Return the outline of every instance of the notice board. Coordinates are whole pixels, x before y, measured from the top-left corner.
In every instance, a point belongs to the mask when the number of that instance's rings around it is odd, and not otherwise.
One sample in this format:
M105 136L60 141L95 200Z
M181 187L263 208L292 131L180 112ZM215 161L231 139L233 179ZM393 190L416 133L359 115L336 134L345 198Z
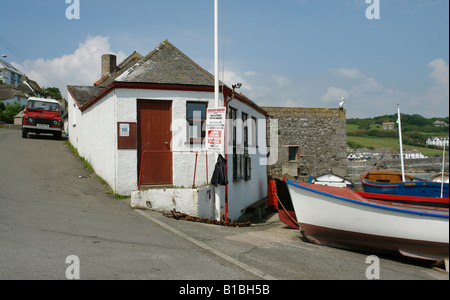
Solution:
M207 115L206 126L207 138L206 136L207 141L206 146L209 151L213 151L217 153L223 153L224 149L224 140L226 109L224 106L219 108L207 109Z
M137 123L133 122L118 122L117 125L117 131L118 149L137 149Z

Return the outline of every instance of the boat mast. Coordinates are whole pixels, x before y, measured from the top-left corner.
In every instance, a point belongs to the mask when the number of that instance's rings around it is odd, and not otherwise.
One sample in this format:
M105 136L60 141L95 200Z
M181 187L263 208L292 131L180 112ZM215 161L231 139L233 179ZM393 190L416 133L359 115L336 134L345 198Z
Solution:
M445 164L445 154L446 144L446 140L444 137L443 141L444 139L443 152L443 156L442 171L442 175L441 192L441 198L443 198L444 181Z
M402 141L402 136L401 119L400 106L399 104L397 105L398 111L398 121L399 136L400 154L401 159L402 177L402 181L404 182L406 181L405 177L404 162L403 150Z

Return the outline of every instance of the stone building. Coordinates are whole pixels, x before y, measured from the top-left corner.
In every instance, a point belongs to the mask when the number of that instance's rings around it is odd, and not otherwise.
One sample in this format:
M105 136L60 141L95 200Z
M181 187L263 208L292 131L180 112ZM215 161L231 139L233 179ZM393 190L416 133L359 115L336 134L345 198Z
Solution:
M278 120L278 159L276 163L268 167L269 176L276 175L283 175L288 174L292 176L319 176L324 174L331 173L344 177L347 175L347 169L346 114L345 110L340 109L287 107L262 107L268 113L271 122L268 122L268 132L273 132L272 124L274 119ZM273 143L273 138L271 138L271 143Z

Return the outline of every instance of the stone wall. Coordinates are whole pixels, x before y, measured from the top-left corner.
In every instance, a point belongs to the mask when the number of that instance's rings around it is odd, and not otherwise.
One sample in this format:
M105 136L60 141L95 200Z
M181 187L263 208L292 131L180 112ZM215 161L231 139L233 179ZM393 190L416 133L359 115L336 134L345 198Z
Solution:
M292 176L307 175L318 176L329 172L341 176L346 176L347 172L346 145L347 147L346 132L346 114L345 110L337 109L314 108L263 107L268 113L271 120L278 119L278 161L273 165L269 166L269 176L290 174ZM289 152L291 146L291 159L294 151L294 147L298 147L298 151L295 156L296 160L289 160ZM269 131L272 122L268 122Z
M390 169L401 172L401 163L400 159L385 159L383 160L376 160L358 161L348 162L348 176L358 178L360 173L364 172L366 170L376 166L385 169ZM430 158L418 159L404 159L405 172L409 174L420 173L424 173L431 174L438 173L442 171L442 157L428 157ZM448 156L446 156L445 167L445 172L448 172L449 168Z

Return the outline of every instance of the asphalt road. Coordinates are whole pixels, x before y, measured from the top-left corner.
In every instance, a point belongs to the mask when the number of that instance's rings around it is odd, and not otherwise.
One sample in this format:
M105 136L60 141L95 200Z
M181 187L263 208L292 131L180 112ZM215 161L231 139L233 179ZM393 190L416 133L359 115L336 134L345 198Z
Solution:
M318 246L303 241L298 231L286 228L275 215L267 222L243 228L232 228L174 220L165 217L157 212L132 210L127 199L119 200L104 192L105 188L93 174L84 169L81 161L73 155L64 142L43 135L22 139L18 130L0 129L0 279L66 279L71 276L82 279L142 279L197 280L324 279L367 279L367 272L376 265L366 261L369 254ZM379 279L427 280L436 279L448 280L448 275L431 269L429 265L420 261L402 258L379 256Z

